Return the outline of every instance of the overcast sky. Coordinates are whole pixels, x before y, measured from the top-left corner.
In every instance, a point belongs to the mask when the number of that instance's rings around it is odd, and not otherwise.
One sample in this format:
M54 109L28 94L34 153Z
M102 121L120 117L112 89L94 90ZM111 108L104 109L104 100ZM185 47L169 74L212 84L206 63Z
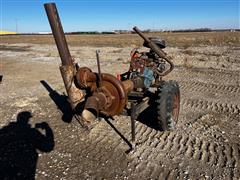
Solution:
M56 2L60 16L62 21L63 27L66 32L73 31L106 31L120 29L126 29L130 30L134 25L138 26L142 29L176 29L199 28L211 28L215 29L224 28L239 28L240 19L239 14L240 9L239 0L157 0L114 0L61 0L50 1L34 0L1 0L1 6L0 12L1 16L1 29L12 31L16 31L16 23L18 28L18 32L37 32L50 31L49 25L43 5L45 2Z

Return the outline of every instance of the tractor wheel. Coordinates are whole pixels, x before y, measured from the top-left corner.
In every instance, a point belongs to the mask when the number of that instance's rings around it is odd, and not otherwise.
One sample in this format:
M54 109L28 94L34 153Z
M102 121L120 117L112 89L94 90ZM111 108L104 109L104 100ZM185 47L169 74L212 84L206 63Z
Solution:
M178 83L175 81L167 81L169 82L164 82L159 88L158 86L157 95L157 101L156 99L157 106L157 119L158 129L165 130L169 130L174 129L178 120L180 104L180 92Z

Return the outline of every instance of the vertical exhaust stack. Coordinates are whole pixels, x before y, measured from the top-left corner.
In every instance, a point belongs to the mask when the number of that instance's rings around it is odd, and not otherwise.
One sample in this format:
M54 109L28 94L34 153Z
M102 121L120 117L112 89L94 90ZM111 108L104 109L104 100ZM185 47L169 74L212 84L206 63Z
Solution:
M52 31L57 47L61 58L62 64L63 65L72 65L72 61L71 57L67 44L63 29L61 23L60 19L55 3L46 3L48 4L44 4L44 5L48 18Z
M81 102L84 97L84 92L77 88L76 87L74 83L74 77L76 73L76 68L69 51L65 36L60 19L55 3L46 3L44 5L47 15L52 31L58 50L61 59L62 65L61 63L60 69L61 73L67 93L73 110L76 107L79 102Z

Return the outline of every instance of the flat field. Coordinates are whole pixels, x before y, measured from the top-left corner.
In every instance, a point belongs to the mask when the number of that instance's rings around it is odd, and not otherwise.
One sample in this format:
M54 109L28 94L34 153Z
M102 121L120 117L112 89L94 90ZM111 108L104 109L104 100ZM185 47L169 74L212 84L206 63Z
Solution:
M207 45L214 46L240 46L240 37L239 39L240 32L195 32L181 33L163 32L161 33L147 33L148 37L153 37L157 36L161 37L167 41L167 45L177 47L183 47ZM82 46L103 47L119 47L138 46L142 46L142 39L136 34L111 34L105 35L98 34L94 35L67 35L66 37L68 42L70 46ZM0 36L1 40L1 43L23 43L44 44L54 44L54 41L51 35L12 35L10 36Z
M130 117L118 116L109 121L102 120L89 132L82 129L76 119L69 120L69 114L66 114L65 100L62 95L65 91L59 70L60 59L55 45L51 35L22 35L0 36L0 74L4 75L0 88L0 169L12 166L15 172L0 171L0 180L4 173L10 175L16 172L27 179L34 177L38 179L217 179L240 179L240 32L209 32L207 33L157 33L147 34L147 36L159 36L166 40L167 46L165 50L172 58L175 65L173 72L166 76L165 80L175 80L179 83L181 92L181 104L179 121L175 130L162 132L154 129L151 125L155 120L148 108L138 118L136 125L136 132L137 144L135 149L128 154L129 146L118 134L116 130L120 132L127 140L131 140L130 125ZM142 39L135 34L121 34L117 35L67 35L70 51L75 60L81 66L87 66L96 71L95 50L99 49L102 68L103 72L115 75L127 71L129 64L131 48L141 47ZM23 123L25 116L21 116L22 112L30 112L33 116L27 125ZM42 142L36 134L43 133L47 129L49 138L42 139ZM42 124L36 126L37 122Z

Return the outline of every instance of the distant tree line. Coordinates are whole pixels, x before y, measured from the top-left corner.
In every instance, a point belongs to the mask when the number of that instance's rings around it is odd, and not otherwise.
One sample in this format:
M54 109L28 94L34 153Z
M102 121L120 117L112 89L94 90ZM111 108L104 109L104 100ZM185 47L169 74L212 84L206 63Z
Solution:
M210 32L213 30L209 28L198 28L196 29L190 29L176 30L171 31L173 32Z
M64 34L74 34L72 35L77 34L117 34L115 32L109 31L100 32L96 31L81 31L77 32L68 32Z
M147 29L142 31L143 33L158 32L172 32L170 33L179 32L222 32L226 31L235 32L240 31L240 29L218 29L202 28L199 28L195 29L191 29L173 30L157 30ZM83 31L71 32L67 32L64 34L77 35L85 35L90 34L88 35L101 34L135 34L135 31L127 30L116 30L112 31L101 31L103 32L97 31ZM38 32L40 33L26 33L10 34L7 36L24 35L47 35L52 33L50 32L42 32L44 33ZM2 35L0 35L0 36L4 36Z

